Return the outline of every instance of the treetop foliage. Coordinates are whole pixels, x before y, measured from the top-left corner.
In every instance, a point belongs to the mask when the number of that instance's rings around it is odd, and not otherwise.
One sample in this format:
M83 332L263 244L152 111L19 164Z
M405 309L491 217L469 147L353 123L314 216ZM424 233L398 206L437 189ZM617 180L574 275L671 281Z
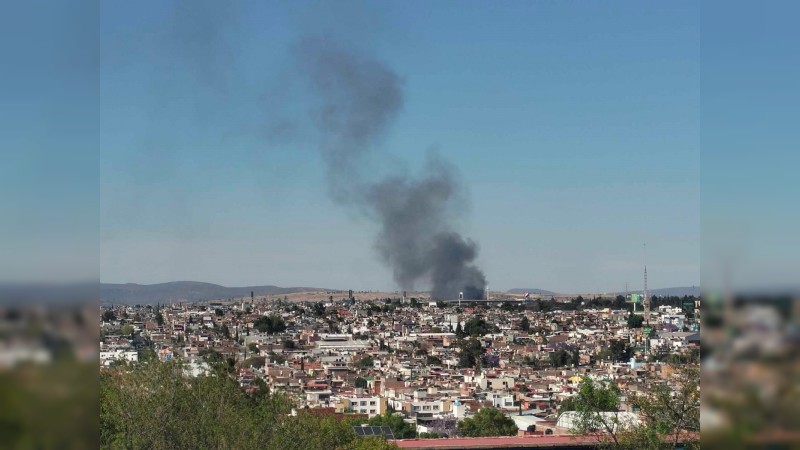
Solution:
M464 436L473 437L503 436L512 436L517 434L518 428L514 421L499 410L495 408L483 408L477 412L474 416L466 418L459 423L458 427L460 431Z
M495 333L499 331L498 327L492 324L487 323L485 319L476 316L471 318L465 322L464 329L464 333L469 336L474 337L478 337L486 335L486 334Z
M264 316L260 317L254 321L254 328L260 332L270 334L279 333L285 331L286 327L285 323L281 317L274 315L269 316Z
M233 378L217 372L211 375L192 378L184 377L179 362L154 362L134 368L128 367L100 373L100 447L106 449L134 449L145 448L157 450L188 449L255 449L298 450L315 449L326 450L380 448L397 448L385 442L358 442L350 422L337 420L332 417L313 415L301 410L294 416L290 414L293 405L286 396L259 389L251 395L242 390Z
M681 443L687 448L699 448L699 430L700 390L699 367L692 365L676 367L670 381L674 389L667 383L655 384L646 392L627 400L639 410L640 422L620 426L623 422L616 414L605 416L600 413L618 412L620 407L620 391L615 384L605 381L594 381L587 377L583 379L577 395L562 403L560 414L570 410L575 416L572 432L583 434L592 434L596 436L601 447L621 449L650 449L679 448Z

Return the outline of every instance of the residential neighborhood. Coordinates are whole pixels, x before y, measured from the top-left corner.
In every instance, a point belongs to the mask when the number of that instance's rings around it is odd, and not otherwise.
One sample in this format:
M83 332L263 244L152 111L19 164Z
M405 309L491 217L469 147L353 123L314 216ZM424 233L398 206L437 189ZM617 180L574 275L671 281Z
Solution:
M626 397L649 391L653 385L669 385L676 364L695 363L699 357L699 298L654 298L648 325L625 297L530 298L498 295L497 301L433 301L426 298L398 298L355 299L352 293L341 298L314 302L263 297L187 303L106 306L102 309L100 363L105 368L133 366L154 360L171 361L181 366L186 376L199 376L223 368L247 393L264 389L289 395L298 410L310 410L341 417L398 416L416 432L407 437L459 438L458 423L485 408L497 408L514 421L518 436L568 435L573 432L572 416L561 407L576 395L584 379L608 382L620 389L620 423L637 422L636 408Z

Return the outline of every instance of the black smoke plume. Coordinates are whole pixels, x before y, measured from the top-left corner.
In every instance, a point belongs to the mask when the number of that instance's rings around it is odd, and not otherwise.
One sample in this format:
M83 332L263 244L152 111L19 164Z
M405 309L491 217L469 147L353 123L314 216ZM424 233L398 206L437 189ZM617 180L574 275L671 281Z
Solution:
M305 39L293 49L301 77L307 81L315 100L312 112L315 124L320 133L320 147L326 166L330 192L333 199L342 204L356 206L381 225L375 246L383 260L392 268L394 279L402 289L413 290L418 282L430 282L433 299L456 298L461 291L467 299L482 298L486 283L484 273L473 264L477 254L477 245L454 230L454 225L450 219L461 193L454 169L435 154L430 154L420 175L396 174L374 181L363 168L366 160L379 146L386 132L403 106L402 79L379 60L341 47L327 39Z

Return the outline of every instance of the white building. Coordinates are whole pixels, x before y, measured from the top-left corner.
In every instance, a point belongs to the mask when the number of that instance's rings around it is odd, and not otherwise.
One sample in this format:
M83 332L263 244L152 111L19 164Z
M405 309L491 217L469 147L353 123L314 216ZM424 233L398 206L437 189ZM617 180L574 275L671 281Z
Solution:
M342 410L349 410L355 412L355 413L366 414L371 418L375 416L384 414L387 410L387 403L386 399L379 396L373 396L366 394L355 394L343 398L340 404Z
M126 349L113 349L109 350L100 351L100 361L102 366L108 366L116 361L138 362L138 352L134 350Z
M607 424L613 431L629 429L640 424L640 420L637 414L630 412L618 411L616 412L602 412L596 413L595 419L596 423L596 428L603 429L603 423ZM579 426L581 421L581 417L577 411L565 411L559 417L556 426L568 430L572 430Z

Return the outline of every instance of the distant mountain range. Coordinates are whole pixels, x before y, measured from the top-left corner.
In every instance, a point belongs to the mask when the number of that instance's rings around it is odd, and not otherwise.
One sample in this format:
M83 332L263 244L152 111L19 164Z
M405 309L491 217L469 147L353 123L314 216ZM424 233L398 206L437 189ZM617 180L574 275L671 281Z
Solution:
M680 297L687 296L700 296L700 286L691 286L689 287L675 287L655 289L648 290L650 295L661 296L676 296ZM570 295L568 294L561 294L546 290L531 288L515 288L507 291L507 293L514 294L523 294L527 292L533 295L553 296L560 295ZM630 293L640 293L642 290L631 290ZM624 295L626 292L619 292L614 295Z
M237 287L227 287L210 283L187 281L172 282L146 285L131 283L122 284L100 283L100 299L102 304L143 304L170 303L182 301L196 301L224 299L250 296L251 291L257 296L289 294L298 292L313 291L327 291L327 289L308 287L292 287L284 288L272 285Z
M325 291L335 291L330 289L310 287L280 287L272 285L237 287L227 287L210 283L187 281L172 282L146 285L131 283L122 284L100 283L100 301L104 304L145 304L170 303L184 301L199 301L246 297L250 295L251 291L257 296L276 295L282 295L300 292ZM663 296L700 296L700 287L696 286L654 289L650 290L650 295ZM533 295L551 296L564 295L551 291L534 288L516 288L506 291L511 294L520 294L529 293ZM632 290L633 294L640 290Z

